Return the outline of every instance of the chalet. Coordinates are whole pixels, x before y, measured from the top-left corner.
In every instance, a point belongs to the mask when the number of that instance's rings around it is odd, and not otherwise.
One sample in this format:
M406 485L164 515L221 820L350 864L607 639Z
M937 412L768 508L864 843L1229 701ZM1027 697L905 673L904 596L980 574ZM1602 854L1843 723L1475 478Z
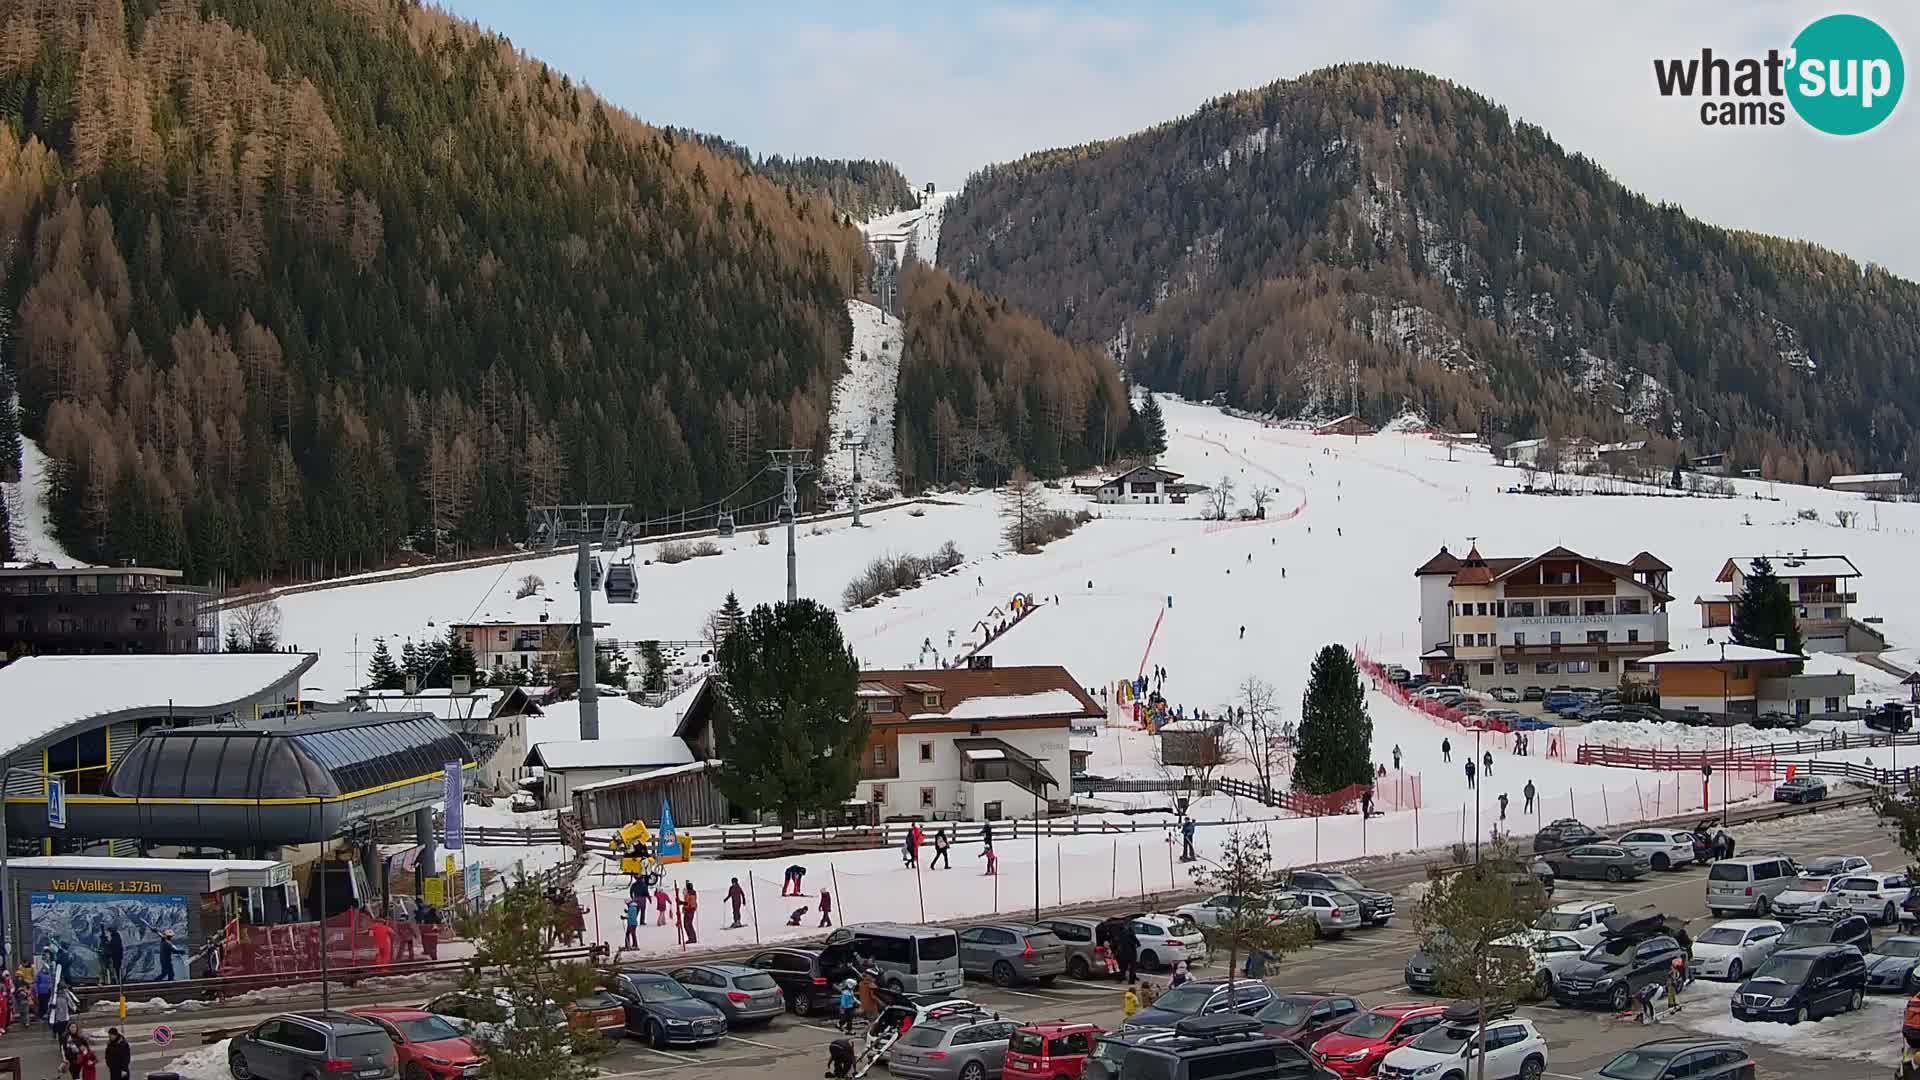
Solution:
M1905 493L1905 476L1897 472L1840 475L1831 477L1827 485L1831 490L1897 498Z
M1173 489L1184 475L1148 465L1142 465L1102 479L1095 496L1098 502L1111 504L1126 503L1162 504L1175 501Z
M574 790L600 782L694 764L697 760L686 742L678 737L657 735L611 739L542 741L533 746L524 759L524 766L542 770L541 803L549 809L570 806Z
M1647 441L1643 439L1623 442L1603 444L1594 447L1593 454L1597 462L1617 472L1645 464Z
M539 621L529 622L498 620L452 623L452 627L475 653L477 666L486 670L530 669L542 666L542 655L559 654L571 657L576 646L578 623L549 622L543 617ZM596 621L595 628L605 628L609 623Z
M1354 413L1342 416L1316 425L1313 429L1313 433L1323 435L1335 435L1352 436L1371 435L1376 433L1376 429Z
M1075 721L1098 720L1106 714L1069 672L1058 666L861 671L856 694L858 706L871 723L856 797L872 805L876 818L987 820L1028 814L1071 796L1073 771L1068 736ZM728 721L724 705L709 684L698 691L675 729L697 759L721 758L719 731Z
M1812 556L1804 551L1798 555L1788 554L1768 557L1776 576L1782 581L1794 606L1804 646L1810 652L1878 651L1887 645L1878 631L1853 618L1853 607L1860 599L1853 583L1863 575L1845 555ZM1755 557L1728 558L1715 578L1727 590L1697 597L1695 603L1701 610L1701 626L1711 628L1731 625L1737 600L1744 590Z
M1805 717L1847 713L1855 686L1852 674L1803 674L1804 656L1768 649L1712 641L1644 658L1641 663L1653 670L1662 709L1732 716L1782 713Z
M1647 551L1624 563L1595 559L1558 546L1533 557L1483 557L1474 546L1463 558L1444 548L1414 572L1420 588L1422 664L1429 676L1459 678L1464 684L1483 688L1567 685L1615 687L1640 658L1667 650L1667 582L1671 567Z

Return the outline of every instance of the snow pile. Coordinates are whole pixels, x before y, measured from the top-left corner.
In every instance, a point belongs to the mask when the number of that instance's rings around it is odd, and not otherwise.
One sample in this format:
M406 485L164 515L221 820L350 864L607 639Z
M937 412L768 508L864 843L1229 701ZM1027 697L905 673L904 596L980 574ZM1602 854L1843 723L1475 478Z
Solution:
M49 459L33 439L21 437L21 480L16 483L0 483L8 511L16 560L46 562L63 568L87 565L71 557L55 537L44 493L45 480L48 470Z
M1698 982L1682 996L1682 1010L1662 1024L1746 1043L1758 1043L1822 1060L1868 1062L1891 1069L1900 1063L1900 1040L1898 1033L1906 997L1869 995L1860 1011L1835 1015L1798 1025L1737 1021L1730 1014L1730 1000L1736 987Z
M227 1057L231 1040L224 1039L214 1043L193 1049L173 1059L162 1071L177 1074L180 1080L230 1080L231 1074L228 1067Z
M1084 707L1077 695L1067 690L1055 689L1036 693L969 698L955 705L945 716L954 719L977 719L1054 716L1079 713Z
M894 416L903 340L903 323L870 304L850 299L848 306L854 329L845 372L835 385L830 420L832 450L821 463L821 476L844 500L852 475L852 451L838 449L839 440L848 434L866 435L867 442L860 452L864 499L869 489L892 490L897 483L894 432Z

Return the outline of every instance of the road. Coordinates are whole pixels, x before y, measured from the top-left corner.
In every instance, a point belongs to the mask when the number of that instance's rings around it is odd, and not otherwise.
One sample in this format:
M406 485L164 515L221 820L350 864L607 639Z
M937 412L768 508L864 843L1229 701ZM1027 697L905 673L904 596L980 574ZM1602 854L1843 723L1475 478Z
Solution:
M1791 1077L1819 1072L1822 1080L1881 1080L1897 1061L1902 998L1872 998L1862 1012L1789 1029L1783 1025L1732 1025L1725 1003L1732 986L1702 982L1688 988L1680 1016L1654 1030L1598 1012L1565 1010L1551 1004L1522 1007L1551 1043L1550 1078L1580 1078L1597 1069L1620 1050L1654 1037L1707 1031L1738 1038L1754 1055L1764 1076ZM803 1076L824 1065L826 1046L836 1035L829 1023L786 1016L763 1028L734 1032L714 1047L661 1051L622 1040L598 1062L609 1079L664 1074L720 1080L761 1080L771 1068L779 1076ZM1270 976L1275 988L1336 990L1354 994L1370 1004L1409 998L1400 973L1416 942L1411 915L1418 903L1407 899L1392 927L1355 934L1288 958ZM1825 853L1863 854L1888 867L1903 862L1893 837L1864 810L1846 810L1739 827L1739 840L1744 851L1778 847L1803 858ZM1063 980L1053 986L1002 990L975 983L968 995L990 1008L1022 1020L1067 1019L1118 1025L1121 990L1116 983ZM1704 870L1685 868L1625 885L1562 882L1555 900L1608 899L1625 908L1651 905L1687 919L1695 936L1713 922L1704 908ZM159 1070L184 1049L198 1048L204 1028L241 1026L272 1013L219 1010L217 1014L176 1013L165 1021L177 1032L172 1048L155 1047L148 1038L157 1020L138 1016L127 1025L136 1042L135 1077ZM54 1046L41 1028L0 1037L0 1055L21 1054L28 1078L54 1075ZM1402 868L1361 879L1403 894L1411 876ZM1201 977L1224 974L1224 957L1196 973ZM411 1003L427 995L420 993L393 1003Z

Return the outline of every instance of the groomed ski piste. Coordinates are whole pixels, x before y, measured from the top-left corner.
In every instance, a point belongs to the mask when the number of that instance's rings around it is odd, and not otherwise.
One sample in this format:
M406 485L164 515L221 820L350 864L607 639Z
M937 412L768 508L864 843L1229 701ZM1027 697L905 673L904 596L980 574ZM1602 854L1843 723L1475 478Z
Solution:
M1510 494L1522 473L1493 464L1485 453L1406 433L1340 438L1229 417L1214 408L1164 398L1170 444L1160 463L1197 483L1235 482L1237 508L1256 484L1274 490L1264 522L1203 522L1200 496L1183 505L1097 505L1063 487L1046 493L1058 506L1087 508L1100 517L1036 555L1006 554L997 493L978 490L869 514L858 531L840 519L797 530L799 591L837 607L845 583L880 554L929 552L951 539L968 558L957 571L841 617L844 631L863 667L913 667L959 656L995 607L1024 592L1041 606L987 649L997 666L1058 663L1091 688L1164 666L1166 698L1188 711L1224 709L1248 674L1274 683L1285 718L1295 720L1313 653L1331 641L1414 667L1420 638L1414 569L1444 544L1461 553L1472 536L1486 555L1533 555L1557 545L1613 561L1647 549L1671 564L1669 630L1675 647L1708 639L1693 605L1727 558L1800 551L1846 554L1861 569L1862 614L1884 616L1880 628L1898 648L1920 641L1920 579L1905 569L1920 537L1920 504L1869 504L1857 496L1782 484L1734 480L1737 498ZM1190 884L1174 853L1170 814L1084 814L1079 826L1147 829L1011 840L1001 825L999 876L986 877L977 842L955 850L953 871L905 871L898 849L678 865L671 876L699 889L701 945L751 943L756 931L719 929L730 878L751 889L758 941L817 933L819 889L833 892L833 921L946 919L1034 910L1036 885L1041 906L1170 891ZM447 622L486 618L575 620L571 554L283 597L285 640L322 653L312 685L352 686L377 634L397 645L442 635ZM1370 692L1374 760L1389 763L1396 744L1422 789L1421 807L1372 817L1283 818L1255 801L1214 796L1195 803L1200 855L1210 857L1233 826L1267 830L1281 865L1390 854L1472 841L1477 811L1461 768L1475 737ZM1535 733L1533 755L1516 758L1504 736L1484 740L1495 766L1482 783L1477 828L1499 828L1496 797L1507 792L1512 833L1570 813L1597 827L1700 807L1699 776L1574 765L1571 744L1581 739L1652 746L1719 745L1720 735L1667 725L1611 725L1572 731L1561 761L1544 757L1547 732ZM761 544L747 530L718 542L721 555L638 567L640 603L595 606L608 638L691 640L730 589L748 606L784 598L784 543ZM1144 732L1112 728L1074 741L1094 751L1088 771L1101 776L1163 776ZM625 881L589 863L580 891L603 940L621 941ZM1899 694L1897 677L1849 658L1814 655L1807 670L1856 674L1856 704ZM658 709L621 708L603 738L670 733L677 702ZM650 911L639 954L679 951L671 926L653 927ZM795 861L807 866L806 898L780 897L782 870ZM1732 729L1740 744L1818 736L1818 723L1794 733ZM529 730L534 740L576 737L563 710ZM514 600L515 582L533 572L550 584L540 595ZM1536 814L1522 814L1521 789L1531 779L1542 796ZM1887 753L1854 749L1822 755L1887 764ZM1834 509L1861 511L1859 527L1836 527ZM815 908L796 929L784 924L803 901ZM1443 737L1454 745L1453 763L1439 762ZM1167 794L1126 797L1165 806Z

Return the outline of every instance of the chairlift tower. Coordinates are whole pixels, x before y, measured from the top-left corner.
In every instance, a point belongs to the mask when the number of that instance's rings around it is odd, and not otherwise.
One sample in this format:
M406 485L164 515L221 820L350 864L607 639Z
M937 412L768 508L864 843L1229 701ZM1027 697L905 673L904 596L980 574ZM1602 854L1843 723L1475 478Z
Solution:
M862 478L860 471L860 455L862 450L868 443L868 437L865 433L847 432L840 441L840 448L851 450L852 454L852 526L856 528L861 527L861 498L860 487Z
M812 472L811 450L803 449L768 450L770 461L768 468L783 472L782 513L787 529L787 602L791 604L797 601L797 565L796 546L797 494L795 475Z

